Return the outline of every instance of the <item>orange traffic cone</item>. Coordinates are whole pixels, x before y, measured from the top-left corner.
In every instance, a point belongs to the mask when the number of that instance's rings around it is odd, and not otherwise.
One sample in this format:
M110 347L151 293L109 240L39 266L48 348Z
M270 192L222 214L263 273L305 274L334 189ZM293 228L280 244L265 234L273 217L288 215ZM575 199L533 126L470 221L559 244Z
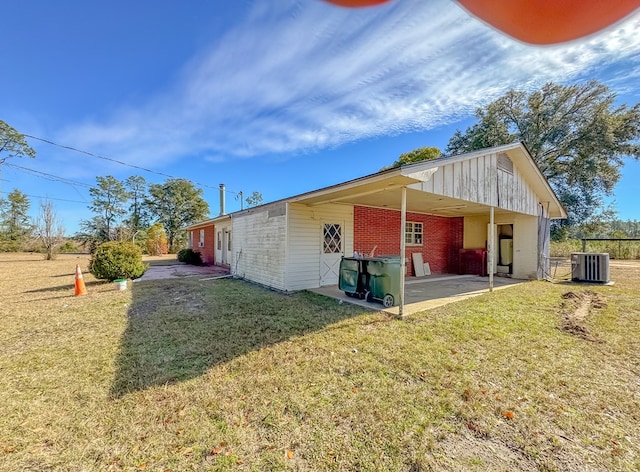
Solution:
M87 292L83 278L82 272L81 271L79 265L76 265L75 282L75 296L85 295L88 293Z

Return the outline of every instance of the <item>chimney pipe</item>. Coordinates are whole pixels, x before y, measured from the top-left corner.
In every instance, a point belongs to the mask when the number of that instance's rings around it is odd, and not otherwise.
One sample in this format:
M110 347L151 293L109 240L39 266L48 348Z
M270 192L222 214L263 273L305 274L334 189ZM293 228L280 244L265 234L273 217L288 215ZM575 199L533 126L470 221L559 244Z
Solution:
M225 207L225 184L221 184L219 185L220 203L220 213L219 217L226 214Z

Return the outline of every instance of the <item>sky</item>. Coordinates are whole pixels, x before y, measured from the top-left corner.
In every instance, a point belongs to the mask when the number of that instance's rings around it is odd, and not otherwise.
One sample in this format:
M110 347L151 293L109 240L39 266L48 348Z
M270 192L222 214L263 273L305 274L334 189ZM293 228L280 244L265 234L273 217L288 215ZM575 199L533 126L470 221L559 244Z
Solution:
M453 133L474 124L474 111L514 88L531 91L549 81L570 85L597 78L617 93L618 103L632 105L640 101L640 12L588 38L553 46L532 46L508 38L467 13L451 0L398 0L374 8L346 9L315 0L193 0L186 2L163 0L113 0L109 2L26 0L3 4L2 66L0 70L0 119L25 134L38 157L13 159L3 165L0 183L3 196L15 188L30 196L32 216L37 214L41 200L50 199L69 236L79 230L79 221L91 218L89 188L96 184L96 176L112 175L121 180L140 174L150 183L162 183L169 176L189 179L202 189L212 217L219 214L219 183L227 185L227 212L240 210L239 193L261 192L265 203L370 174L393 162L402 153L427 145L444 149ZM638 201L640 163L627 160L611 201L621 219L640 220ZM93 155L125 162L128 167ZM83 151L76 152L41 140Z

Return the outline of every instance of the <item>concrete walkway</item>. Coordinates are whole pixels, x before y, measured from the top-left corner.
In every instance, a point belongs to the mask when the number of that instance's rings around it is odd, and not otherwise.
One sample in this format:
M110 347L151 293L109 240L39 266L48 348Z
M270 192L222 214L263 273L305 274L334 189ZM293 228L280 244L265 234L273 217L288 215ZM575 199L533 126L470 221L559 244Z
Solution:
M213 278L214 277L229 275L229 269L219 266L196 266L183 263L176 260L175 263L165 263L161 265L151 265L147 270L143 276L138 279L134 280L134 282L153 280L187 277L197 277L201 279Z
M449 275L445 276L432 276L421 278L410 278L405 281L405 297L404 316L427 310L483 294L489 292L489 286L488 277L483 277L471 275ZM337 285L309 290L341 301L361 306L377 311L381 310L394 315L399 315L399 307L396 306L386 309L379 303L374 302L370 303L356 298L348 297L344 292L339 290ZM494 291L527 282L504 277L494 277Z

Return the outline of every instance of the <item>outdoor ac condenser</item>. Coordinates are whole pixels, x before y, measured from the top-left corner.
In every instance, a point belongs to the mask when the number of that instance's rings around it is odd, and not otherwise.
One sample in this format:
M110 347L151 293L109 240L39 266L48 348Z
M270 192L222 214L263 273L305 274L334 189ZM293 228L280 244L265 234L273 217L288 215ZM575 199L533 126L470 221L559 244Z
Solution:
M610 280L609 253L572 253L571 257L572 269L572 280L575 281L587 282L608 283Z

